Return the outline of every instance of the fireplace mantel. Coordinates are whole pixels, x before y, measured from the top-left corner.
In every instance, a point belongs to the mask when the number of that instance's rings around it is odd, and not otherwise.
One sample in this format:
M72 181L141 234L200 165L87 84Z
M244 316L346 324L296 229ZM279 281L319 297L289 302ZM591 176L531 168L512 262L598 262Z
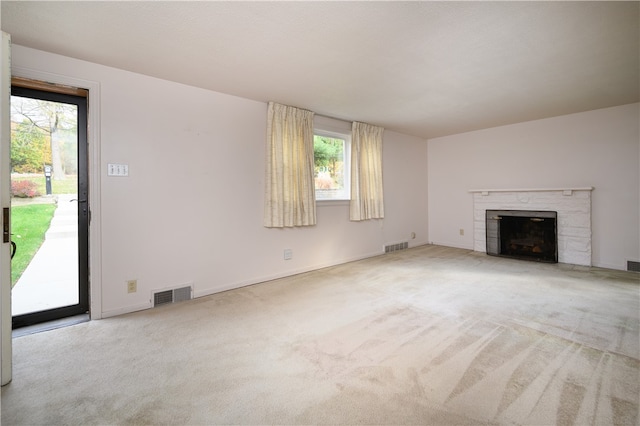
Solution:
M492 192L534 192L557 191L561 192L570 191L590 191L594 190L594 187L575 187L573 188L536 188L514 189L472 189L468 191L471 193L480 193L483 195L487 195Z

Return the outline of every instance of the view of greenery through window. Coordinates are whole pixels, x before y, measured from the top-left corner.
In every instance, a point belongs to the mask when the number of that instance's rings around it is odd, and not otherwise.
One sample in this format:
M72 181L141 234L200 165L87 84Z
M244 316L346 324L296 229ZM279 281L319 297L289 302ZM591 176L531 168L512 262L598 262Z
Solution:
M45 163L52 166L54 180L63 180L66 175L77 173L77 107L74 105L15 96L11 96L11 173L30 174L28 173L42 174Z
M349 195L347 192L349 182L345 182L346 144L344 139L320 135L314 135L314 165L315 181L316 199L320 200L333 199L348 199Z

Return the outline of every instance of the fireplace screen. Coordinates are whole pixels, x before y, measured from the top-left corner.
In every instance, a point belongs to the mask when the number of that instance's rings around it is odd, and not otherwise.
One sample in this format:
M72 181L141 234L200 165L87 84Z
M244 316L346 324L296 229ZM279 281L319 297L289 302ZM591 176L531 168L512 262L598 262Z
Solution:
M486 210L486 248L487 254L506 257L556 263L558 259L557 238L557 212L553 211L494 210Z

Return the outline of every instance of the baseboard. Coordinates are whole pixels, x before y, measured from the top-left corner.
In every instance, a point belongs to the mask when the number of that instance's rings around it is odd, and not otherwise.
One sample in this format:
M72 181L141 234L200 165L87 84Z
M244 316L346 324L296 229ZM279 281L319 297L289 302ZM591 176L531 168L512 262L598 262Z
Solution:
M418 247L423 246L430 245L430 243L429 242L421 241L417 242L417 241L412 242L412 240L409 240L409 249Z
M268 275L247 280L239 281L220 286L213 288L201 289L197 289L197 284L193 287L193 298L197 298L261 283L266 282L299 274L351 262L382 255L383 251L366 254L333 262L318 264L298 269L289 270L278 274ZM140 311L153 308L152 304L148 302L105 311L101 312L101 318L108 318Z
M432 241L428 244L455 248L470 250L474 250L474 248L473 244L470 245L458 243L449 242L437 241Z
M329 267L343 264L378 256L384 254L381 250L380 252L371 253L335 262L329 262L322 264L318 264L298 269L289 270L281 273L259 277L253 279L240 281L226 285L202 290L198 290L194 289L194 298L203 297L222 292L257 284L288 277Z
M151 304L148 301L147 303L135 305L128 306L112 310L102 312L102 319L121 315L135 312L152 308Z
M613 264L597 262L592 262L592 266L595 267L606 269L617 270L622 271L629 272L627 269L627 265L626 260L624 264Z

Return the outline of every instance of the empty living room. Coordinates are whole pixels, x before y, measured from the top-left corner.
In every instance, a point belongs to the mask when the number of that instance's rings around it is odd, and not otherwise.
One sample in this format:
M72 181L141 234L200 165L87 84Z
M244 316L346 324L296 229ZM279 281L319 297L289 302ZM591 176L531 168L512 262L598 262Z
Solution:
M182 2L1 1L2 65L0 76L0 196L4 238L0 248L1 421L3 425L219 424L636 425L640 422L640 2L446 2L434 1ZM43 229L36 232L36 208L49 214ZM39 231L40 240L29 255L26 243ZM17 185L34 184L34 193L19 193Z

